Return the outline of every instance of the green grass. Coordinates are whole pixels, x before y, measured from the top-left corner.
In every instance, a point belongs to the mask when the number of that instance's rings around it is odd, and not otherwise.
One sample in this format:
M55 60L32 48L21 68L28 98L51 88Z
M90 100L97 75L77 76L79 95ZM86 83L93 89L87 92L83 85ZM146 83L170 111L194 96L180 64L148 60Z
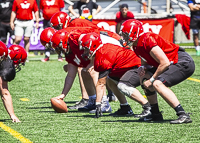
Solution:
M20 123L12 123L8 115L3 106L3 104L0 100L0 122L2 122L9 127L21 134L21 135L35 143L66 143L70 142L77 143L88 143L95 142L93 143L106 142L112 143L119 142L123 143L125 142L129 143L136 142L140 143L147 142L161 142L174 143L181 142L198 143L200 140L200 113L199 115L200 107L199 105L200 101L200 83L188 80L185 81L173 87L172 89L175 93L186 111L193 113L191 116L193 123L189 124L171 125L169 121L177 118L173 109L159 96L158 97L160 110L164 112L163 114L164 120L163 122L150 122L146 123L140 122L134 117L112 117L107 114L98 119L93 118L93 114L77 112L77 110L69 110L69 112L64 114L55 113L50 104L50 98L57 96L61 93L63 86L66 73L61 69L65 62L57 62L57 55L51 55L51 62L43 63L38 61L44 57L42 56L29 57L30 62L25 65L13 81L9 83L9 89L13 99L13 103L16 114L22 122ZM68 106L74 105L76 101L80 101L81 93L79 86L78 78L77 77L71 90L65 99ZM12 143L21 142L15 138L7 132L0 128L0 143ZM189 51L194 59L196 64L196 71L191 77L200 80L200 56L195 56L195 51ZM142 110L141 105L128 99L128 101L135 113L140 113ZM119 102L112 102L111 105L113 112L119 108ZM20 98L27 98L31 101L21 101ZM141 88L137 88L142 92Z

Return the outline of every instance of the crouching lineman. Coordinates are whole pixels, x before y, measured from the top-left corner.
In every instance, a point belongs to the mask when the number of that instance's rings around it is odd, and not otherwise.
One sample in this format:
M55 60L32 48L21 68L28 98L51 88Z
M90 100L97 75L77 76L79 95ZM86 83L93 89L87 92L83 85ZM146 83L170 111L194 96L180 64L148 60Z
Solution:
M141 104L144 110L141 114L136 115L136 117L142 117L146 116L150 114L150 105L148 102L141 94L136 88L136 87L140 85L140 80L137 71L138 68L141 64L140 58L138 58L134 52L123 47L116 45L108 43L103 43L101 38L99 34L93 33L89 33L83 36L80 36L80 49L84 50L83 56L87 61L91 60L94 65L94 70L99 72L99 78L96 87L96 92L97 96L96 101L96 116L97 118L102 115L101 108L101 101L103 94L103 90L105 87L107 81L110 88L118 98L120 102L120 109L111 115L115 116L128 115L133 115L133 112L124 95L125 95L136 101Z
M18 45L13 45L10 47L9 48L9 52L8 54L8 49L4 43L0 41L0 60L1 58L0 65L0 90L1 98L3 102L4 106L12 121L13 122L21 122L15 114L14 111L13 107L12 98L10 93L8 89L8 82L12 81L15 77L16 73L16 71L20 71L20 65L22 64L24 65L27 58L27 54L23 47L22 47Z
M139 74L143 83L144 90L151 90L151 92L155 91L159 93L164 100L175 110L178 117L178 119L169 122L172 124L191 123L192 121L190 118L189 114L185 112L179 101L174 93L167 87L171 87L183 81L193 74L195 69L195 65L193 60L189 54L184 51L181 47L164 39L160 36L156 34L150 32L144 33L143 30L142 23L135 19L131 19L126 21L122 24L121 33L123 37L127 43L132 44L132 48L135 52L137 56L141 58L142 67L139 68ZM141 119L141 120L146 121L158 121L163 120L162 114L160 112L158 107L157 94L151 94L147 96L149 101L151 105L151 115ZM144 80L143 81L143 77L147 77L147 76L151 77ZM148 73L150 75L144 75Z

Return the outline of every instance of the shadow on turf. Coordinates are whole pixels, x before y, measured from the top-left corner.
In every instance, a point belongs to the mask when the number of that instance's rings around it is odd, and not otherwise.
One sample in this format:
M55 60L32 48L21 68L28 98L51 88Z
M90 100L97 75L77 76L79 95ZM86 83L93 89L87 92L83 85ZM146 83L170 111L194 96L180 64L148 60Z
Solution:
M136 118L132 118L136 120L120 120L106 121L100 121L103 122L119 122L126 123L131 122L144 123L166 123L171 121L173 120L169 120L157 121L147 121L143 122L145 121L140 121Z
M46 109L51 108L53 107L27 107L27 109Z
M64 103L69 104L74 104L79 101L68 101ZM51 104L50 100L49 102L38 102L34 104L47 104L47 103Z
M0 120L0 122L4 122L11 121L11 119L2 119L4 120Z

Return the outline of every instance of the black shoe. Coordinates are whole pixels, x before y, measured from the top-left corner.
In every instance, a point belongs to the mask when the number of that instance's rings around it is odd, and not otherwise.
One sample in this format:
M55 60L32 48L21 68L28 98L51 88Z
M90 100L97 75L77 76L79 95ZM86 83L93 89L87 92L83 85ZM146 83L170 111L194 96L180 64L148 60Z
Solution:
M143 106L143 108L142 106L143 110L141 114L135 114L134 117L139 118L145 117L151 115L151 110L150 112L151 108L150 106L147 107Z
M79 110L78 111L85 112L89 111L88 112L92 110L96 109L96 104L95 106L96 101L95 103L96 99L97 98L90 98L87 105L77 109Z
M127 116L134 115L134 114L130 106L131 105L120 105L120 107L122 108L118 109L119 110L114 113L109 114L109 115L114 116Z
M163 121L163 117L161 112L157 113L159 114L154 114L152 113L149 115L145 117L139 119L139 121Z
M70 106L69 109L76 109L81 108L87 105L88 103L88 99L80 99L82 100L73 106Z
M189 115L191 113L186 113L183 111L180 112L179 113L178 111L177 116L179 116L179 118L175 120L171 121L170 120L170 124L178 124L187 123L191 123L192 121Z

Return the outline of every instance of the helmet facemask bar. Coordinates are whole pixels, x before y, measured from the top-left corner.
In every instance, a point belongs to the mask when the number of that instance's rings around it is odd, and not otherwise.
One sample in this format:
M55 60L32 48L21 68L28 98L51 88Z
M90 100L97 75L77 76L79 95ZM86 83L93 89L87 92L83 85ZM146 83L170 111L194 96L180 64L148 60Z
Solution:
M22 57L22 54L19 60L16 59L17 54L16 56L15 54L15 58L14 56L13 61L16 61L17 64L14 64L16 72L19 72L21 69L22 64L24 67L25 63L21 63L22 59L21 61Z
M66 48L63 47L63 43L61 40L59 44L57 47L53 47L54 50L55 48L56 53L60 55L61 53L68 54L69 52L69 47L68 49L69 45L67 44L68 47Z
M82 41L80 41L80 48L79 46L80 50L84 50L84 53L81 55L84 60L87 61L90 59L93 52L89 49L91 49L92 41L90 41L89 47L85 46L83 48L82 43Z
M55 25L54 26L51 22L51 27L57 30L59 30L63 29L63 24L61 22L60 18L58 16L57 19L59 24Z
M5 51L1 57L0 55L0 64L6 57L6 55Z
M46 43L45 47L46 49L50 49L52 44L51 41L48 43Z

